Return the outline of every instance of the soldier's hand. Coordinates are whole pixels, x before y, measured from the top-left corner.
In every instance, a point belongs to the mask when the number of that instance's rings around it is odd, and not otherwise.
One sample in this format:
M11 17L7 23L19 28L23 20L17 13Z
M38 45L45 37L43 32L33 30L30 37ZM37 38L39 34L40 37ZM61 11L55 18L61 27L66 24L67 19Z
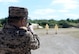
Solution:
M19 27L22 29L27 30L27 28L25 27Z

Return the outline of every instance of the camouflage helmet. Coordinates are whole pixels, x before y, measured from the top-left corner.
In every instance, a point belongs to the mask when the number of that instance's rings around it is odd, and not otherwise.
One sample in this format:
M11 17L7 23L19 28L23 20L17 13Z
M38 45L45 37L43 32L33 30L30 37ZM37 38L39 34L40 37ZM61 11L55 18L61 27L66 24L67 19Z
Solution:
M27 19L28 15L28 11L27 8L19 7L10 6L9 9L9 17L26 17Z

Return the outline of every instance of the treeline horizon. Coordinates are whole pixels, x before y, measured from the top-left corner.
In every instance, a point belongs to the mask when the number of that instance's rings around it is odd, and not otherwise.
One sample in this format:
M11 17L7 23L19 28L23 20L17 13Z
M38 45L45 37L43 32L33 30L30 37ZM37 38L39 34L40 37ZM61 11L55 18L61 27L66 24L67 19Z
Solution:
M50 20L46 19L37 19L33 20L29 19L29 22L34 23L36 23L44 27L45 27L46 24L48 24L51 29L53 26L54 28L55 24L59 24L57 25L61 28L63 28L76 27L78 28L79 26L79 19L74 19L76 20L68 18L64 20L64 19L59 20L49 19Z
M50 28L53 28L55 25L56 24L61 28L65 28L74 27L79 28L79 19L74 19L66 18L68 19L63 20L65 19L58 20L50 19L37 19L31 20L33 19L28 19L28 22L31 23L36 23L44 27L45 27L46 24L48 24ZM5 22L6 24L7 18L2 18L4 19L0 19L0 28Z

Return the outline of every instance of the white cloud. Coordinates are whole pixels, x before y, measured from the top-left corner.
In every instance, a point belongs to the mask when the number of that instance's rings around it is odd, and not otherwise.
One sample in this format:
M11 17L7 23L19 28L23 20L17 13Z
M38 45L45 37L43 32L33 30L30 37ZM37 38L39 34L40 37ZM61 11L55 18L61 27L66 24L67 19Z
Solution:
M19 2L19 0L7 0L3 1L5 0L0 0L0 2Z
M71 18L75 18L73 19L79 18L79 15L77 14L73 14L69 13L71 14L64 14L67 16Z
M70 11L67 10L58 10L58 12L65 12L63 13L68 12Z
M38 15L31 15L30 18L33 19L53 19L58 18L58 16L52 15L40 15L42 16Z
M45 19L49 19L59 17L54 14L54 13L57 11L49 8L46 9L38 9L32 12L33 13L29 16L34 19L34 18L38 19L42 19L40 18Z
M74 9L78 7L79 5L78 4L79 2L76 0L53 0L52 4L60 4L64 6L63 8L66 9Z
M55 10L51 9L38 9L34 11L34 14L44 15L51 14L55 12Z

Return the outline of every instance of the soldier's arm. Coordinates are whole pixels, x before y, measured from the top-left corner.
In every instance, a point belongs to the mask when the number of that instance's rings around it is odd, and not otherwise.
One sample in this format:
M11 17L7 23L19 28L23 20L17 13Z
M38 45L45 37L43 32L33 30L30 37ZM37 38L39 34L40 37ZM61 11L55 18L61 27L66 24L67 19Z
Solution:
M39 48L40 46L40 44L39 39L37 35L33 35L30 31L28 31L28 35L30 38L30 42L29 40L30 44L30 49L34 50Z
M39 48L40 46L40 44L39 39L37 35L32 33L31 31L28 31L29 30L25 27L21 27L21 29L23 29L27 31L28 32L24 33L27 35L24 35L29 37L29 48L34 50Z

